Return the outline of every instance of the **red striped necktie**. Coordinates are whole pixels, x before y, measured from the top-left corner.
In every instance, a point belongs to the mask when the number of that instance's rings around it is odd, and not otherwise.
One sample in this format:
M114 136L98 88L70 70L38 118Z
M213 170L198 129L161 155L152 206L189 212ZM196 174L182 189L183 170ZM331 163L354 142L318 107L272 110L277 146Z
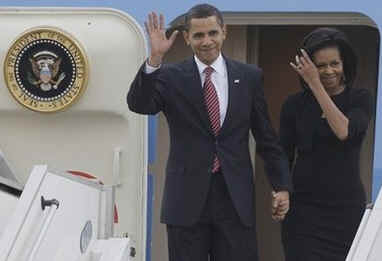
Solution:
M216 90L214 85L211 79L211 75L214 71L213 67L208 67L204 69L205 76L206 75L203 88L204 97L209 117L212 129L215 136L215 138L218 134L220 129L220 115L219 102ZM220 167L220 163L217 157L217 155L215 155L212 171L214 173L218 171Z

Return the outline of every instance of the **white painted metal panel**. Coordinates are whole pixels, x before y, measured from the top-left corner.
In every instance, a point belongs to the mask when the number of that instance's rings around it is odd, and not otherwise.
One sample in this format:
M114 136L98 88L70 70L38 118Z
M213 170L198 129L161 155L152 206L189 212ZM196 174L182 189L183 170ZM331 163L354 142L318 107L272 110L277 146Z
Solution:
M14 40L24 32L38 26L53 26L73 36L84 49L88 58L90 71L87 89L79 100L65 111L56 113L44 114L31 111L18 104L5 87L4 76L0 73L0 114L3 123L0 132L2 139L0 147L14 170L19 180L25 183L34 164L45 164L60 170L80 170L96 176L106 184L120 183L116 190L115 198L120 222L115 227L115 235L121 235L126 232L137 242L137 259L144 259L146 225L147 119L129 112L125 101L128 88L137 71L147 54L147 47L141 27L130 16L125 13L110 9L52 8L8 8L0 10L0 24L2 24L2 35L0 39L0 61L4 61L8 49Z
M30 258L33 247L38 238L39 232L43 226L50 209L43 211L41 207L41 195L46 199L58 199L59 205L40 247L35 260L49 260L56 255L58 249L63 248L70 249L71 258L67 260L77 260L80 256L80 235L83 228L87 221L91 221L93 228L93 239L97 238L97 234L99 221L99 213L101 190L99 187L86 185L76 181L71 180L65 177L51 174L43 167L34 168L31 178L32 185L26 187L14 212L7 228L3 235L1 244L0 260L15 261L22 261Z
M345 261L380 261L382 257L382 247L381 249L382 241L382 191L380 191L376 201L372 209L367 209L359 227L351 248Z
M130 238L112 238L105 240L101 238L108 238L104 233L106 229L101 229L105 221L110 223L113 215L113 208L108 207L108 199L113 193L113 189L107 186L98 184L79 177L75 177L69 174L56 174L49 172L45 166L35 166L21 197L5 231L1 238L0 245L0 261L46 261L50 260L55 261L78 260L88 261L105 260L115 261L130 260ZM51 205L43 206L43 199L55 203ZM94 255L100 257L95 259Z
M2 234L2 233L8 222L8 221L14 210L18 201L18 197L14 195L4 192L0 190L0 224L2 224L0 227L0 239Z

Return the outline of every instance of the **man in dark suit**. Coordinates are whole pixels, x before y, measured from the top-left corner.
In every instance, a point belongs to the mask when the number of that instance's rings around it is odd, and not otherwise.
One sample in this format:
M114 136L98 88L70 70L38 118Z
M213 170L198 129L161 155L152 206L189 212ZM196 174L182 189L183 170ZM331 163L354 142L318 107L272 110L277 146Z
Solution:
M222 44L226 37L226 27L219 9L207 4L192 7L187 14L183 34L185 41L193 49L194 57L177 64L162 64L163 57L173 44L178 31L175 31L166 39L163 16L150 13L145 24L151 46L151 55L138 72L126 98L131 111L143 114L155 114L162 110L167 119L170 133L170 151L166 171L166 178L162 206L161 221L167 224L169 251L170 261L192 261L223 260L257 261L257 249L255 219L253 170L249 152L249 133L251 129L256 141L257 151L264 159L269 180L275 191L272 206L273 217L277 220L282 220L289 208L289 186L288 163L283 154L274 131L271 126L262 87L262 71L253 65L247 65L229 59L221 54Z

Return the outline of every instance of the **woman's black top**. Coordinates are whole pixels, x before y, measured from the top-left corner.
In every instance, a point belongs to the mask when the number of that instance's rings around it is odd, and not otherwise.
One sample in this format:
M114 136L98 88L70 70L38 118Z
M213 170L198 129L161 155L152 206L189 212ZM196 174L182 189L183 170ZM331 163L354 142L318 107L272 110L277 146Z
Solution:
M347 140L341 141L332 131L317 101L310 92L304 91L289 97L284 104L282 108L280 123L280 137L281 143L290 160L294 192L293 197L299 201L322 201L331 204L365 204L365 193L361 182L359 161L361 145L366 133L373 109L371 95L367 89L354 88L345 90L339 94L331 97L333 101L349 120L348 135Z

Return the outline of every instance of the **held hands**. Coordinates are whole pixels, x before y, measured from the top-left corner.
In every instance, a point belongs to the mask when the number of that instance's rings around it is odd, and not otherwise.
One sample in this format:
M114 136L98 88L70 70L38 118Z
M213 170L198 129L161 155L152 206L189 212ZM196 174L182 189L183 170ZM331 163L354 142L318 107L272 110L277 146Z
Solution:
M302 56L301 57L297 55L296 55L295 59L295 63L291 62L290 63L290 64L295 71L301 76L311 89L317 86L321 85L319 73L317 68L308 55L304 49L301 49Z
M280 191L278 192L272 191L272 218L276 221L280 221L284 219L289 209L289 192L287 191Z
M148 62L152 66L156 67L160 65L165 54L170 48L175 40L178 31L174 31L168 40L165 33L164 22L164 17L161 13L158 20L158 15L154 12L148 13L148 19L145 23L145 27L150 41L151 50L151 54Z

